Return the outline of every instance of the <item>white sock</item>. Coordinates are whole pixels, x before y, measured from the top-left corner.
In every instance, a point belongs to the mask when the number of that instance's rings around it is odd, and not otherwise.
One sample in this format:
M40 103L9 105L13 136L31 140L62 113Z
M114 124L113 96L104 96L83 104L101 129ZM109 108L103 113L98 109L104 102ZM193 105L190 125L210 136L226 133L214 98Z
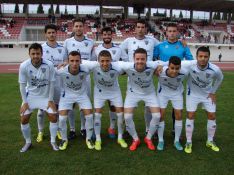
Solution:
M120 113L116 113L117 117L117 121L118 131L118 139L122 139L123 137L123 113L122 112Z
M94 120L94 129L96 137L96 141L101 141L101 135L100 137L101 127L101 117L102 117L101 113L95 113Z
M213 141L213 138L215 134L216 128L216 120L208 120L207 125L207 130L208 140L209 142Z
M93 114L90 114L85 116L86 120L85 121L86 135L86 140L90 140L92 136L93 132Z
M44 127L44 123L45 113L43 110L39 109L37 113L37 120L38 128L39 132L43 132Z
M148 132L150 127L150 123L152 119L152 115L148 107L145 107L144 110L144 115L146 130L145 128L146 132Z
M68 113L68 118L70 127L70 131L74 131L75 133L75 115L74 110L69 110Z
M27 143L31 143L31 129L29 123L27 124L21 124L21 130L24 138L26 142Z
M152 113L152 118L150 124L149 130L146 137L149 139L151 139L155 132L159 124L160 118L160 113L159 112L157 113Z
M164 142L164 133L165 125L165 121L161 121L159 124L158 131L158 138L159 142Z
M50 122L50 127L49 125L51 138L51 143L55 142L58 129L58 125L57 122L55 123Z
M81 126L81 130L87 129L86 128L85 124L86 126L86 120L85 122L86 119L82 111L80 111L80 118Z
M175 120L175 137L174 142L179 142L179 139L181 135L182 129L182 120Z
M186 119L186 135L187 143L192 143L192 136L194 128L194 120Z
M109 111L110 119L110 127L111 129L115 129L116 117L116 113L111 111Z
M67 122L66 124L68 116L63 116L59 115L59 126L62 138L62 140L67 140L65 141L69 140L67 138Z
M135 126L133 119L133 114L128 113L124 113L124 116L126 125L126 129L132 137L134 140L138 140L139 138L136 131Z

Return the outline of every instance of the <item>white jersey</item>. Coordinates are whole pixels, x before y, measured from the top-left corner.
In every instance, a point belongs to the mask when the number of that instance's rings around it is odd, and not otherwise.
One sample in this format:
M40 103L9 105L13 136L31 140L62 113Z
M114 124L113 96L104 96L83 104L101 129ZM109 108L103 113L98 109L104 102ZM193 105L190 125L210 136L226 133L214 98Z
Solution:
M51 61L56 68L59 64L61 64L65 61L67 60L67 56L65 48L61 45L57 43L58 44L54 47L49 46L46 41L46 43L42 44L43 52L43 59L46 59Z
M110 48L105 48L103 44L100 44L95 48L94 53L92 60L97 60L99 54L102 50L106 50L110 52L112 59L112 61L119 61L120 59L120 58L124 61L128 61L128 55L117 45L112 43L112 47Z
M81 59L86 60L91 60L92 50L94 46L94 44L93 40L86 37L81 41L76 40L73 36L72 38L70 38L66 39L64 43L64 47L66 50L67 51L67 55L72 51L78 51L81 55Z
M81 64L77 75L74 75L69 72L69 65L65 66L65 67L58 70L57 73L60 76L64 91L63 96L76 96L81 95L87 92L86 81L86 77L89 75L92 68L87 65Z
M186 77L188 74L188 70L181 68L180 72L179 72L178 76L177 76L173 78L168 76L167 74L168 66L164 66L163 69L162 73L159 75L158 80L158 93L161 93L166 95L167 96L171 96L179 94L182 94L184 89L183 85L183 81Z
M188 93L187 95L203 97L207 98L208 94L211 93L215 93L219 87L223 79L223 75L219 67L209 62L206 68L202 69L201 69L197 66L196 61L182 61L182 67L187 67L189 71L189 74L187 84L188 91L186 92Z
M120 46L122 49L128 53L128 58L130 62L133 62L134 60L133 56L136 49L139 48L144 48L147 52L147 61L152 61L153 57L153 51L155 46L159 44L159 41L152 37L146 36L145 37L145 38L140 40L135 38L136 37L131 37L124 40Z
M50 82L54 82L55 80L55 70L53 65L50 61L42 59L42 61L41 65L37 68L32 65L31 60L32 59L27 59L27 60L20 64L19 73L19 83L26 83L27 85L27 96L32 97L43 97L48 98L49 96L49 86Z
M128 83L128 88L127 86L128 91L134 92L138 94L143 94L143 95L155 92L155 88L153 82L153 77L155 70L160 63L161 65L161 61L151 61L147 62L145 70L141 72L137 72L135 68L135 64L133 63L119 62L121 68L127 73L129 78Z
M112 61L110 70L106 72L102 70L100 66L97 67L93 69L94 77L94 81L95 85L94 88L100 92L102 92L106 95L104 96L110 96L110 97L114 95L114 93L120 91L119 85L118 82L118 76L123 73L123 71L119 66L118 62L113 62Z

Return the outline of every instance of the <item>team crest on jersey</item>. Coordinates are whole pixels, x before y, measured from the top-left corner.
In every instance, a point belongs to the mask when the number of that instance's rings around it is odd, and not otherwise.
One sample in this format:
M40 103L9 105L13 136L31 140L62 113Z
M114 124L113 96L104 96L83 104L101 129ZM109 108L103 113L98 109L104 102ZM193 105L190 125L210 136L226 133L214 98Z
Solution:
M176 45L176 49L179 49L179 47L180 46Z
M87 47L88 46L88 42L84 42L85 46Z
M98 75L100 75L100 72L97 72Z
M66 79L69 79L69 76L67 76Z
M116 50L112 50L112 54L115 55L116 54Z
M136 41L134 41L133 44L136 44Z
M29 71L31 75L33 72L32 70Z
M209 78L210 76L210 74L208 73L206 73L206 78Z
M75 44L73 42L72 47L75 47Z
M41 68L42 73L45 73L46 72L46 68Z
M110 73L110 77L113 78L115 74L114 73Z
M145 44L148 45L149 43L149 41L147 40L145 40Z
M135 76L135 73L132 73L132 76Z
M84 75L80 75L80 79L83 80L84 79Z
M63 53L62 52L62 49L58 49L59 54Z
M177 78L177 82L180 82L181 80L181 78Z
M148 76L150 75L150 72L149 71L145 72L147 77Z
M196 74L196 71L194 69L193 73Z
M165 81L167 81L166 77L164 80Z
M49 54L49 50L46 50L46 53Z
M168 48L170 46L166 45L165 48Z

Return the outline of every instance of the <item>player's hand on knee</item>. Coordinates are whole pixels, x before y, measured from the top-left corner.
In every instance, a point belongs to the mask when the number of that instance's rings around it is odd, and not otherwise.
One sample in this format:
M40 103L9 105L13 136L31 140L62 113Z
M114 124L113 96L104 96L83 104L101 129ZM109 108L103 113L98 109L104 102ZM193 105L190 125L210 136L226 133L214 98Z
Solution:
M20 109L20 114L24 115L24 114L28 109L29 111L29 107L28 103L23 103L23 104Z
M50 108L54 111L52 112L56 112L57 111L55 103L53 101L49 101L48 104L47 110L48 109Z
M212 104L215 104L216 102L216 95L211 93L210 93L207 98L211 98Z

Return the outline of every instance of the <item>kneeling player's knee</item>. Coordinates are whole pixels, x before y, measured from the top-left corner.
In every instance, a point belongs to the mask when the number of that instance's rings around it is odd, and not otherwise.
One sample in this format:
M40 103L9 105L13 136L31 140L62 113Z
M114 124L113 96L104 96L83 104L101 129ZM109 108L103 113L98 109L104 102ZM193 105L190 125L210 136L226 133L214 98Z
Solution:
M29 122L29 117L31 116L21 116L21 120L20 118L21 122L21 124L28 124Z
M215 120L216 118L216 117L215 113L212 113L208 112L207 115L208 119L211 120Z
M195 112L188 112L187 114L187 118L191 120L193 120L195 116Z
M182 118L182 111L180 110L174 110L175 112L175 119L177 120L181 120Z
M84 109L82 110L85 116L88 115L92 114L92 109Z
M57 118L56 115L48 115L49 121L53 123L56 123L57 122Z

